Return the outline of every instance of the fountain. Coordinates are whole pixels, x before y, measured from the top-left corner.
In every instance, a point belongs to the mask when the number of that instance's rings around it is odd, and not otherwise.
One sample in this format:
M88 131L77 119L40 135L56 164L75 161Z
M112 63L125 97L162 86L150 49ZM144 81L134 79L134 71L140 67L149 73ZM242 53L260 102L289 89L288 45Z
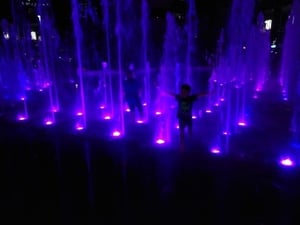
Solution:
M124 73L129 69L143 82L143 102L145 110L144 121L140 120L133 127L152 127L157 144L172 143L172 136L176 131L175 114L176 102L172 97L156 96L153 81L157 79L157 83L163 91L178 92L181 84L188 83L192 85L192 92L202 91L204 77L202 65L194 63L196 45L198 21L195 0L186 1L188 8L184 27L177 21L176 14L167 13L162 54L154 57L161 58L160 65L154 67L152 52L153 44L150 30L152 26L150 14L151 6L147 0L142 0L137 3L132 0L99 0L96 9L93 1L87 0L85 8L79 0L71 0L73 38L66 37L66 41L71 40L65 48L69 51L72 63L60 65L64 67L70 67L70 73L61 72L56 63L61 60L60 48L64 39L59 37L53 23L51 11L43 7L46 1L40 0L36 8L39 32L33 34L28 24L24 23L22 30L26 38L19 40L17 33L21 31L16 25L11 27L2 22L3 41L0 63L3 69L0 74L3 96L8 96L18 102L19 119L37 118L32 114L42 114L43 123L47 125L58 124L58 115L67 115L77 130L86 130L95 120L107 128L111 137L130 136L131 125L127 126L127 116L123 94ZM217 134L212 134L213 141L207 139L208 144L214 146L211 152L217 154L223 151L222 143L224 136L228 147L229 136L240 132L253 122L248 108L260 95L269 77L270 32L261 28L264 21L262 14L254 18L254 0L233 0L229 23L221 33L218 45L216 63L210 81L212 94L207 102L200 106L196 102L193 117L199 125L206 119L211 124L218 126ZM289 57L298 58L290 52L293 45L287 41L284 48L282 74L296 74L296 66ZM296 93L296 75L282 76L289 99ZM65 79L72 87L71 104L62 97L67 91L61 83ZM35 58L31 46L32 42L38 44L38 57ZM296 35L296 30L288 27L287 40ZM33 99L37 94L42 103L38 106L34 106ZM15 13L16 21L21 21L19 14ZM205 126L195 128L205 132ZM107 133L102 129L97 133ZM33 64L29 59L36 58ZM73 107L64 107L67 103ZM77 78L71 80L72 75ZM149 125L145 126L146 121Z
M299 127L300 123L299 120L300 108L299 95L300 97L299 87L300 83L299 74L299 64L300 56L299 45L298 40L300 36L300 32L297 27L300 22L299 18L300 14L300 1L296 0L293 3L291 11L286 25L286 29L285 36L282 49L282 60L281 65L280 78L282 89L282 93L284 100L288 100L293 107L293 116L291 128L293 132L293 141L298 144L300 140L299 131L300 131Z

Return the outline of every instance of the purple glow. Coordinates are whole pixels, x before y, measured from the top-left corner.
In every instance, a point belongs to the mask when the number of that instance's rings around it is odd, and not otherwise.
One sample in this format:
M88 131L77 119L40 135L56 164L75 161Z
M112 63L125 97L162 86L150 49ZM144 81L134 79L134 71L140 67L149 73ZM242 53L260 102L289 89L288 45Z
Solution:
M20 115L16 118L20 121L23 121L28 119L26 116Z
M147 106L147 103L143 103L143 106Z
M83 114L84 113L80 111L75 114L78 116L82 116Z
M105 109L105 105L100 105L99 109L100 108L101 109Z
M115 137L120 137L121 136L121 132L117 130L115 130L114 132L113 130L112 136Z
M51 111L54 112L58 112L59 111L57 107L52 107Z
M211 149L211 153L216 154L220 154L221 152L219 148L215 147Z
M192 116L192 119L197 119L197 117L196 116Z
M155 115L161 115L163 113L161 111L157 111L156 110Z
M295 162L289 157L288 157L281 159L280 162L281 165L290 167L295 165Z
M238 125L241 126L246 126L247 125L246 122L242 121L238 122Z
M81 124L80 123L76 124L76 128L75 126L76 130L80 131L84 129L84 126Z
M143 124L145 122L142 120L137 120L136 122L139 124Z
M221 103L222 102L226 100L223 98L220 99Z
M256 99L259 97L256 95L254 95L253 98Z
M110 115L106 115L105 117L104 115L104 120L111 120L111 116Z
M125 109L126 112L130 112L130 109L128 108Z
M51 125L55 122L54 121L50 119L47 119L44 121L45 125Z
M217 103L213 104L217 107L219 106L219 103Z
M212 110L208 109L204 112L208 113L212 113Z
M21 97L20 99L21 101L25 101L25 97Z
M156 140L156 143L159 144L160 144L160 145L165 143L165 140L160 138Z
M222 134L227 136L228 134L229 136L229 132L228 131L224 131Z

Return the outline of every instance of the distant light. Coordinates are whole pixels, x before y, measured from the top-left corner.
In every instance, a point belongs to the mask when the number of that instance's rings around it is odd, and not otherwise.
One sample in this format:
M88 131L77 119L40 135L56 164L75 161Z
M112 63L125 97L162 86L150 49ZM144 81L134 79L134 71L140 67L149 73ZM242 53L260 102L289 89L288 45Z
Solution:
M54 112L58 112L59 111L57 107L52 107L51 111Z
M20 121L23 121L29 119L25 116L21 115L19 115L17 119Z
M278 46L276 44L272 44L271 47L273 49L274 49Z
M212 148L210 152L214 154L220 154L221 152L219 148L215 147L216 148Z
M158 144L164 144L165 142L165 140L161 139L157 139L156 142Z
M101 109L105 109L105 105L100 105L99 109L100 108Z
M157 111L156 110L155 115L161 115L163 113L159 111Z
M3 32L4 39L6 40L10 39L10 36L8 32Z
M43 89L39 89L40 92L43 92Z
M41 15L37 15L39 21L41 24Z
M179 129L179 125L177 123L176 128L177 129Z
M31 40L37 40L37 36L35 31L31 31Z
M143 106L147 106L147 103L143 103Z
M245 122L241 121L237 123L239 124L237 125L242 126L246 126L247 124Z
M105 117L104 115L104 120L110 120L111 118L111 116L107 115Z
M21 101L25 101L25 97L21 97L20 99Z
M76 124L76 130L80 130L79 131L84 129L84 126L83 125L79 123L80 124Z
M209 109L208 109L204 112L208 113L212 113L213 112Z
M222 101L222 102L226 100L223 98L221 98L220 101Z
M290 157L286 157L286 158L281 159L280 163L281 165L290 167L295 165L295 163Z
M283 98L284 101L288 101L288 98L286 97Z
M108 64L107 62L102 62L102 68L105 69L107 68Z
M197 117L196 116L192 116L192 119L197 119Z
M75 114L78 116L82 116L83 114L84 113L80 111Z
M271 30L272 28L272 21L273 20L269 19L264 21L265 27L264 26L265 30Z
M217 107L219 106L219 103L217 103L213 104Z
M130 112L130 109L128 108L125 109L126 112Z
M253 98L256 99L259 97L256 95L254 95Z
M223 133L222 134L226 136L230 134L229 133L228 131L223 131Z
M143 124L145 122L142 120L137 120L136 122L139 124Z
M115 130L112 134L113 137L117 137L121 136L121 132L116 130L116 132Z
M50 119L46 119L45 121L45 125L52 125L54 122Z

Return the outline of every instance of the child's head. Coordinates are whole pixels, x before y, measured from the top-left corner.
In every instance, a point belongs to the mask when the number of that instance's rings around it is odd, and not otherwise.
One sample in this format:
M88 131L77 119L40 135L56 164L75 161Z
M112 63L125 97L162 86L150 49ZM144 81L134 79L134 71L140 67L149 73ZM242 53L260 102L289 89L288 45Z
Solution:
M182 84L184 85L181 85L180 95L184 97L189 96L191 91L191 89L190 85L186 84Z

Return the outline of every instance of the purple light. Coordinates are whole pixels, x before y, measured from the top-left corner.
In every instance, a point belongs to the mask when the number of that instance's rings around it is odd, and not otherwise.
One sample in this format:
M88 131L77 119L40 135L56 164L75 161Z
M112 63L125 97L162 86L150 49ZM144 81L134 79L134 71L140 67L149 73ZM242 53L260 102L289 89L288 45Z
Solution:
M246 126L247 124L245 122L241 121L237 123L239 124L237 125L242 126Z
M147 103L143 103L143 106L147 106Z
M21 97L20 99L21 101L25 101L25 97Z
M20 121L23 121L29 119L25 116L21 115L19 115L17 119Z
M209 109L208 109L204 112L208 113L212 113L213 112Z
M161 115L163 113L161 111L157 111L156 110L155 115Z
M229 135L229 132L228 131L224 131L223 134L224 135Z
M177 123L176 128L177 129L179 129L179 125Z
M192 116L192 119L197 119L197 117L196 116Z
M125 109L126 112L130 112L130 109L128 108Z
M217 107L219 106L219 103L217 103L213 104Z
M223 98L220 99L221 103L222 102L226 100Z
M116 130L112 133L113 138L114 137L118 137L121 136L121 132Z
M211 153L216 154L220 154L221 152L219 148L216 147L211 149Z
M256 95L254 95L253 98L256 99L259 97Z
M83 114L83 112L80 112L80 111L75 114L78 116L82 116Z
M50 111L54 112L58 112L58 108L56 107L52 107L52 110Z
M139 124L143 124L145 122L142 120L137 120L136 122Z
M81 124L80 123L76 124L76 128L75 126L76 130L80 131L84 129L84 126Z
M161 145L162 144L166 143L164 142L166 141L162 139L160 138L156 140L156 143Z
M100 108L101 109L105 109L105 105L100 105L99 109Z
M110 120L111 118L111 116L107 115L105 117L104 115L104 120Z
M295 163L290 157L286 157L286 158L281 159L280 164L284 166L290 167L295 165Z
M40 92L43 92L43 89L39 89Z
M45 121L45 125L52 125L54 123L53 120L49 119L46 119Z

